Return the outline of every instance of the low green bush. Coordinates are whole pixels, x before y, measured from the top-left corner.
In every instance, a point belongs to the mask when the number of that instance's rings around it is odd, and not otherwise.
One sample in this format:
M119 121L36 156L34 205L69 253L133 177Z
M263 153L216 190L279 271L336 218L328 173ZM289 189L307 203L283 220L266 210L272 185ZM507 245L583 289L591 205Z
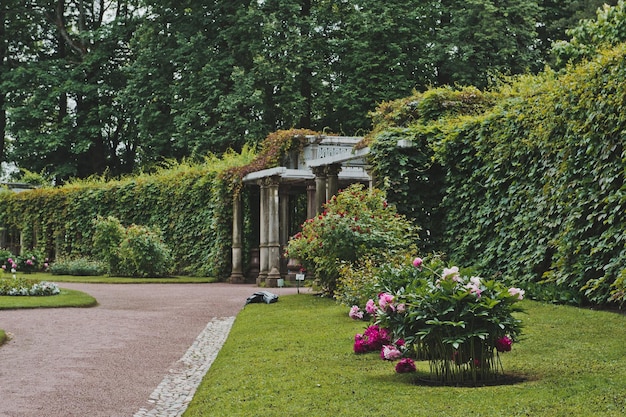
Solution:
M98 216L94 221L95 229L93 239L93 250L94 254L98 259L102 259L108 266L109 272L116 271L120 262L119 257L118 249L125 233L125 229L118 218L111 216Z
M60 259L51 264L49 270L54 275L92 276L106 275L108 271L108 267L105 262L83 258L77 258L75 259Z
M117 218L113 216L99 217L95 220L94 251L99 258L105 261L109 274L126 277L160 277L169 275L172 271L173 265L171 251L165 243L160 228L132 224L126 229Z
M171 273L172 257L169 249L162 239L160 230L156 228L152 228L136 225L132 225L126 229L124 237L117 250L119 258L119 264L117 269L114 273L120 276L145 277L155 277L166 276Z

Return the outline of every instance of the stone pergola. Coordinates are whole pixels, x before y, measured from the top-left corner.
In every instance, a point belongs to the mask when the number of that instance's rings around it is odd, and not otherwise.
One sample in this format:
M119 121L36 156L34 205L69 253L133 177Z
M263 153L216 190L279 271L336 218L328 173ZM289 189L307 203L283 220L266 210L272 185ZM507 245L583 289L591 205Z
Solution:
M306 194L307 208L307 218L311 218L320 212L324 203L337 193L340 188L356 182L366 183L371 186L372 180L364 157L369 153L369 148L355 150L355 145L361 141L362 137L328 136L307 136L308 142L299 154L292 154L285 161L284 166L253 172L244 177L243 182L246 187L255 187L259 198L249 202L250 206L258 207L259 261L257 276L247 277L249 281L254 279L258 285L264 283L269 287L278 286L278 280L286 276L286 263L282 256L283 250L289 239L290 209L290 198L302 194ZM229 281L233 283L246 282L243 266L243 204L240 193L233 202L232 271Z

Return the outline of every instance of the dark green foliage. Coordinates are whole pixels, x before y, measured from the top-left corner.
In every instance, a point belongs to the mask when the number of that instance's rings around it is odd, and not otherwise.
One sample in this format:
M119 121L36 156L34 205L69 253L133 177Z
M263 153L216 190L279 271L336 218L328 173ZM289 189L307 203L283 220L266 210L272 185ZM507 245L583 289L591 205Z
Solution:
M428 1L392 0L330 1L308 0L241 0L199 1L130 0L55 2L4 0L0 6L0 158L60 182L95 174L117 179L124 174L155 169L163 160L193 158L198 161L209 152L218 153L258 142L269 133L294 127L360 136L372 128L366 114L379 103L434 86L463 84L484 87L502 75L541 71L551 42L562 38L578 17L591 17L601 1L473 0Z
M560 76L548 71L540 76L519 78L500 88L495 105L485 106L482 114L467 112L465 116L442 114L438 120L426 122L419 115L408 117L407 100L399 101L394 112L408 128L389 127L376 136L372 147L380 178L385 178L401 191L395 194L397 206L407 206L417 218L424 215L419 205L432 191L420 179L430 160L441 165L445 174L444 191L439 208L430 215L441 220L442 244L436 248L447 253L455 263L480 267L484 276L495 276L520 285L528 284L529 295L562 300L564 294L568 302L576 301L603 304L611 301L623 302L626 258L624 211L626 207L624 135L626 120L623 110L626 87L622 81L626 75L626 47L621 45L597 56L593 61L571 68ZM412 139L419 149L410 154L404 149L391 150L393 141L401 138ZM403 166L412 166L416 170L408 173L419 181L403 181ZM385 162L385 151L395 156L396 165ZM552 282L547 290L537 284L546 281Z

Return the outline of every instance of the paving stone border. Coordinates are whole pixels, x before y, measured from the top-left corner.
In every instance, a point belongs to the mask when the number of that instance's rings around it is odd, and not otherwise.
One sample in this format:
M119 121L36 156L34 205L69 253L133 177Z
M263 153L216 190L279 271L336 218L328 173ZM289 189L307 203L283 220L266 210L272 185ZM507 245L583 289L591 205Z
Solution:
M183 356L174 366L150 396L149 402L154 404L153 409L141 408L133 417L179 417L184 413L192 399L201 381L217 356L230 331L236 317L227 317L225 318L216 318L209 322L205 328L198 336L192 345Z

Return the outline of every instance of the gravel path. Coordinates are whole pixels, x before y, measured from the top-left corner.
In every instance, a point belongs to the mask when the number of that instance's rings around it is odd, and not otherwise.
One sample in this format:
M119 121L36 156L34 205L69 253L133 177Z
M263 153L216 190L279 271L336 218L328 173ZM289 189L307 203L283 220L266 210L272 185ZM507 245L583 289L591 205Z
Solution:
M211 284L129 284L125 285L61 283L62 287L84 291L95 297L99 303L98 307L24 310L0 310L0 327L10 334L11 340L0 348L0 417L110 417L179 416L191 398L197 385L217 354L237 314L244 305L247 297L260 289L253 285ZM296 293L296 288L272 288L271 292L280 295Z

